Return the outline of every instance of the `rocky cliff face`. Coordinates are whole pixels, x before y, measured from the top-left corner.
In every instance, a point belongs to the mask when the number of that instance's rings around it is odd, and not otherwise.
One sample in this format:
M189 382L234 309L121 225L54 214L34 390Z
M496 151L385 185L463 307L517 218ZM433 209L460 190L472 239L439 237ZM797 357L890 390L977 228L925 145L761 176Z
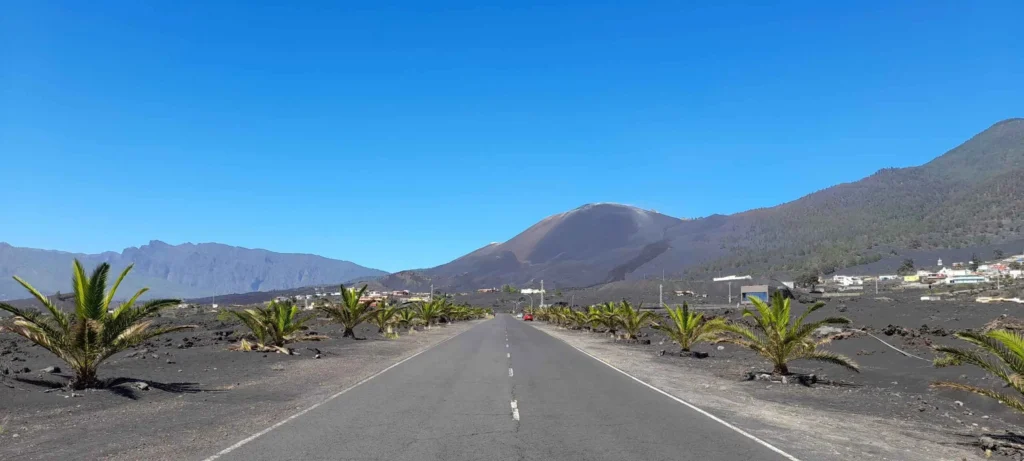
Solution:
M364 267L348 261L330 259L314 255L278 253L259 249L249 249L213 243L171 245L157 240L146 245L128 248L121 253L111 252L92 255L14 247L0 242L0 299L22 298L28 295L10 276L19 275L45 293L70 290L72 259L79 258L88 269L102 262L110 263L117 272L130 264L135 264L133 272L120 289L126 293L145 286L151 288L151 296L164 297L197 297L218 294L276 290L323 284L333 284L357 278L372 277L387 274L382 271Z

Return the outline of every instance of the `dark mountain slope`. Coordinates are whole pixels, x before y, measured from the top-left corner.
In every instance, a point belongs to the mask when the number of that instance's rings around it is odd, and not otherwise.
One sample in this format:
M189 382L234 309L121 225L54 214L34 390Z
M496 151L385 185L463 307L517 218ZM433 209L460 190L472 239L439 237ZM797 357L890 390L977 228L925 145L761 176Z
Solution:
M717 225L699 230L712 248L716 243L722 258L703 267L703 272L716 272L739 268L767 271L787 271L811 268L826 270L871 262L902 248L955 248L1010 240L1022 237L1024 188L1024 119L1012 119L996 124L949 152L922 166L899 169L885 169L860 181L835 186L776 207L747 211L718 220ZM673 228L673 248L691 248L696 222ZM674 267L691 266L675 258L665 262Z
M665 240L665 230L683 221L659 213L630 206L613 204L589 204L567 212L547 217L506 242L486 246L444 265L421 271L439 287L458 287L462 288L497 287L506 283L521 285L539 284L539 280L546 279L563 286L589 285L608 279L613 270L643 253L653 251L651 245ZM408 288L413 286L396 281L388 286ZM662 252L668 246L662 245Z
M772 273L817 270L827 272L840 268L861 265L898 255L900 251L968 247L1024 239L1024 119L1011 119L996 124L922 167L884 169L859 181L837 185L778 206L685 221L621 205L589 205L545 219L504 244L488 246L441 266L421 271L420 277L439 286L470 288L508 283L531 284L542 278L554 286L581 286L667 274L701 278L732 272ZM774 173L772 181L792 181L813 171L783 171ZM761 187L773 187L768 180Z
M120 288L126 294L144 286L151 287L151 296L172 297L195 297L223 293L233 293L276 290L323 284L332 284L356 278L382 275L386 272L364 267L347 261L335 260L313 255L276 253L267 250L242 248L213 243L172 245L154 240L147 245L128 248L121 253L109 252L92 255L14 247L0 242L0 299L22 298L27 294L11 277L17 274L45 293L70 290L72 258L79 258L88 269L102 262L109 262L118 272L129 264L136 264L132 274Z

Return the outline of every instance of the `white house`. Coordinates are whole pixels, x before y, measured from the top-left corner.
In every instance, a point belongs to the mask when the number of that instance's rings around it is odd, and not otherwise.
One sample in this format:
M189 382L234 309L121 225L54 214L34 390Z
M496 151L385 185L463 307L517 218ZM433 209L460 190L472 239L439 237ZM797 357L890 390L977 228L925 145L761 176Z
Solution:
M864 284L863 279L858 276L854 276L836 275L832 278L834 282L843 286L859 286Z
M964 276L957 276L949 277L945 280L947 284L975 284L987 282L989 280L985 277L976 275L968 275Z
M537 289L525 288L520 290L522 294L535 294L546 293L546 290Z
M970 272L966 269L952 269L947 267L943 267L938 273L947 277L957 277L970 275Z

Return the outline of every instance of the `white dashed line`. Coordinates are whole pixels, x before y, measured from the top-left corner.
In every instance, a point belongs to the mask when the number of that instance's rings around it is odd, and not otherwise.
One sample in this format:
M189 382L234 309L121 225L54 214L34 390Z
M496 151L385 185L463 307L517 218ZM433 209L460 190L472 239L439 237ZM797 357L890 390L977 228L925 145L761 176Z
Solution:
M519 421L520 420L520 416L518 407L517 402L516 400L512 400L511 403L512 412L512 416L515 421Z
M509 377L513 377L513 369L511 368L509 368Z
M510 358L510 353L507 353L507 358Z

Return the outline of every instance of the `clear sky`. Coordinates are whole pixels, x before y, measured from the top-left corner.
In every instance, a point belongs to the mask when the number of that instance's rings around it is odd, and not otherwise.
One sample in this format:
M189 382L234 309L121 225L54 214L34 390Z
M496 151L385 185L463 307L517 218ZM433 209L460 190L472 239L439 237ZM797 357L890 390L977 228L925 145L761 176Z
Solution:
M543 217L591 202L621 202L687 218L780 204L836 183L855 180L884 167L923 164L1001 119L1024 115L1024 1L826 2L690 2L514 1L503 5L448 1L395 3L286 1L4 2L0 27L0 239L13 245L86 252L118 250L157 239L172 243L212 241L289 252L313 253L389 270L435 266L493 241L504 241Z

